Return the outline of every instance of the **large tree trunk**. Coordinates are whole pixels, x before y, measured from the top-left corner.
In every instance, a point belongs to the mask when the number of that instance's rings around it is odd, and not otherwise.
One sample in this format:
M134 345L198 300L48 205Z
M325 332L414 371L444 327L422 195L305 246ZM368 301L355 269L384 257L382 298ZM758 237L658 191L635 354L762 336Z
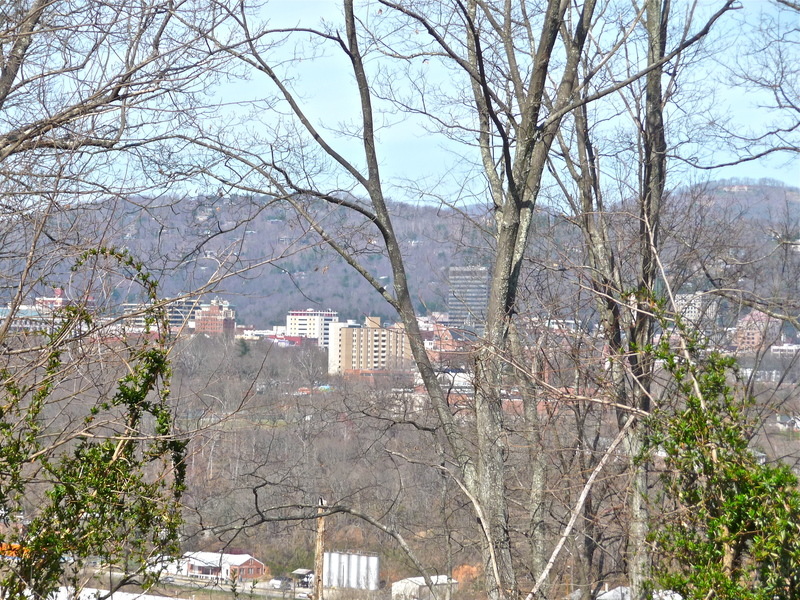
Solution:
M637 385L635 392L637 408L649 413L653 356L644 350L652 341L654 326L653 308L658 274L659 222L666 181L666 142L663 117L662 68L659 62L664 56L670 0L647 0L645 7L645 21L648 37L648 65L658 65L647 73L645 83L645 126L643 142L644 156L640 221L640 238L642 258L639 304L631 337L636 343L637 355L632 357L632 369ZM647 486L648 462L639 460L643 445L645 432L642 426L631 428L626 445L633 469L630 499L629 560L629 575L633 600L647 600L651 569L646 537L648 531Z
M521 110L514 149L506 143L508 134L499 123L491 94L492 83L487 80L476 25L478 3L470 1L465 14L469 25L466 31L470 65L473 69L472 92L482 123L479 144L493 196L497 230L495 236L496 243L484 337L475 359L475 397L478 481L474 491L481 504L486 521L483 525L487 540L484 557L489 598L515 598L519 595L512 554L506 483L504 417L500 391L509 371L508 351L524 254L528 246L533 213L550 149L563 117L559 109L570 104L577 79L578 68L595 6L595 0L586 1L573 33L568 35L570 46L562 77L554 97L548 99L545 91L553 47L562 27L561 21L567 5L557 0L549 0L545 11L528 88L517 90ZM532 471L531 502L541 502L544 481L544 462L537 462ZM499 175L489 132L492 128L503 140ZM547 101L551 102L551 116L545 126L537 127L541 108ZM543 563L543 539L530 542L539 548L532 558L535 565ZM541 515L540 506L531 505L529 513ZM534 531L543 533L542 526L537 526ZM510 45L506 52L514 54ZM536 399L526 398L528 404Z

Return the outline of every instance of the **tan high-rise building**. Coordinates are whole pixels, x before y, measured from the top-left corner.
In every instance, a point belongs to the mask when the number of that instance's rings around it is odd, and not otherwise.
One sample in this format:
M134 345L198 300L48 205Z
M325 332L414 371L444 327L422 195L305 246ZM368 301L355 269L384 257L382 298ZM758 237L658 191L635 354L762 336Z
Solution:
M352 321L330 324L329 374L337 374L358 371L393 370L404 370L411 364L412 358L409 342L403 328L398 326L387 328L382 327L378 317L367 317L363 326Z

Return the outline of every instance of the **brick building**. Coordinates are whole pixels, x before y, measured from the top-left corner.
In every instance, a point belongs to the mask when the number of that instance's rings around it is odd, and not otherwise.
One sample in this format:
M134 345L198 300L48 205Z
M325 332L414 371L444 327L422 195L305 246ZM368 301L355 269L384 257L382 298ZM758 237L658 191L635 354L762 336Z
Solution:
M159 567L165 573L200 579L240 581L255 580L264 576L266 571L264 563L246 553L192 552L186 552L180 559L157 563Z
M737 350L742 351L753 351L770 346L779 340L780 330L780 321L760 311L754 310L738 321L734 335L734 345Z
M233 306L227 301L223 301L216 298L210 303L201 305L199 309L195 312L195 334L205 334L210 336L235 335L236 329L235 311Z

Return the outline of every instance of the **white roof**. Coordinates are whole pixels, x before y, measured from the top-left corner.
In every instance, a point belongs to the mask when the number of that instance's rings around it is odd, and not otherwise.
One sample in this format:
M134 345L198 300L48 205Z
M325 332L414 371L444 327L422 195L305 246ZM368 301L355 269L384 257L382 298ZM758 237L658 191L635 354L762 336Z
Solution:
M598 595L596 600L627 600L631 598L630 589L624 586L620 586L607 592ZM656 590L653 594L653 600L683 600L681 595L676 592L661 590Z
M631 596L630 595L630 589L624 586L620 586L609 591L602 593L597 596L597 600L629 600Z
M108 594L108 590L101 590L90 588L83 588L78 595L73 588L60 587L58 591L50 595L48 600L95 600ZM171 597L152 595L141 593L133 593L116 591L110 597L111 600L189 600L187 599L175 598Z
M456 580L452 579L446 575L431 575L430 579L433 585L457 584ZM400 580L395 583L402 583L407 582L415 585L424 586L426 585L424 577L418 576L420 577L413 577Z
M227 554L211 552L199 552L188 552L183 555L183 558L190 561L208 566L239 566L251 559L258 560L248 554Z

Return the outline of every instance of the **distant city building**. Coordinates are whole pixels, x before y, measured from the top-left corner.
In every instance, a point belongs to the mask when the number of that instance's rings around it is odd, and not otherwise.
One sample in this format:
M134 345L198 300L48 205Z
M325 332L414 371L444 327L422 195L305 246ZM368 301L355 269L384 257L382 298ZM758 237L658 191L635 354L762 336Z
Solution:
M780 329L781 324L779 320L757 310L754 310L738 321L734 335L734 345L738 351L755 351L771 345L779 339Z
M209 304L203 304L195 313L195 334L205 334L210 336L229 335L233 336L236 331L235 309L228 301L223 301L216 298Z
M409 341L403 328L398 326L387 328L382 327L378 317L367 317L363 326L352 321L331 324L329 353L329 374L336 374L357 371L392 370L403 370L408 368L412 358Z
M165 307L167 320L168 320L171 334L188 333L195 328L194 315L201 305L198 298L188 298L176 300L167 303ZM138 331L144 330L148 320L152 315L147 312L154 306L150 303L146 304L138 303L127 303L123 305L126 327Z
M317 340L320 347L328 347L330 343L330 334L331 324L339 322L338 313L332 310L317 310L309 308L305 310L293 310L288 313L286 321L286 336L295 337L311 338Z
M195 312L200 306L199 298L186 298L173 301L167 304L166 308L167 312L167 319L169 322L170 328L173 333L182 330L188 330L194 327L193 321Z
M676 312L682 317L684 323L694 328L703 330L711 328L716 321L719 303L717 298L705 292L695 292L693 293L684 293L675 295Z
M53 297L39 297L35 298L35 307L41 312L49 311L50 312L60 309L68 305L69 303L65 296L64 292L62 288L54 288L54 293Z
M59 314L60 310L70 306L81 306L86 309L95 309L95 303L92 297L87 298L78 302L68 299L61 288L54 288L54 293L52 297L36 297L33 305L25 304L15 306L12 311L11 304L0 308L0 323L10 319L8 326L8 331L17 333L22 332L50 332L63 323L64 317ZM75 323L73 331L84 331L88 328L83 324Z
M79 299L69 299L62 288L53 288L53 297L36 297L34 305L41 315L51 315L61 309L71 306L79 306L88 310L93 310L96 306L95 298L90 296Z
M484 266L451 266L449 270L449 291L447 302L449 323L453 326L482 334L484 329L490 288L490 273L488 268Z
M8 331L13 332L24 332L43 331L50 330L52 325L52 319L51 315L43 315L41 311L35 306L27 305L20 305L13 312L10 307L4 307L0 308L0 324L11 318Z
M792 357L800 353L800 344L782 344L780 345L774 345L770 348L770 352L772 356L781 357Z
M437 323L431 331L422 331L425 342L425 347L432 363L439 369L455 368L460 369L470 367L477 339L473 333L457 328L450 328Z

